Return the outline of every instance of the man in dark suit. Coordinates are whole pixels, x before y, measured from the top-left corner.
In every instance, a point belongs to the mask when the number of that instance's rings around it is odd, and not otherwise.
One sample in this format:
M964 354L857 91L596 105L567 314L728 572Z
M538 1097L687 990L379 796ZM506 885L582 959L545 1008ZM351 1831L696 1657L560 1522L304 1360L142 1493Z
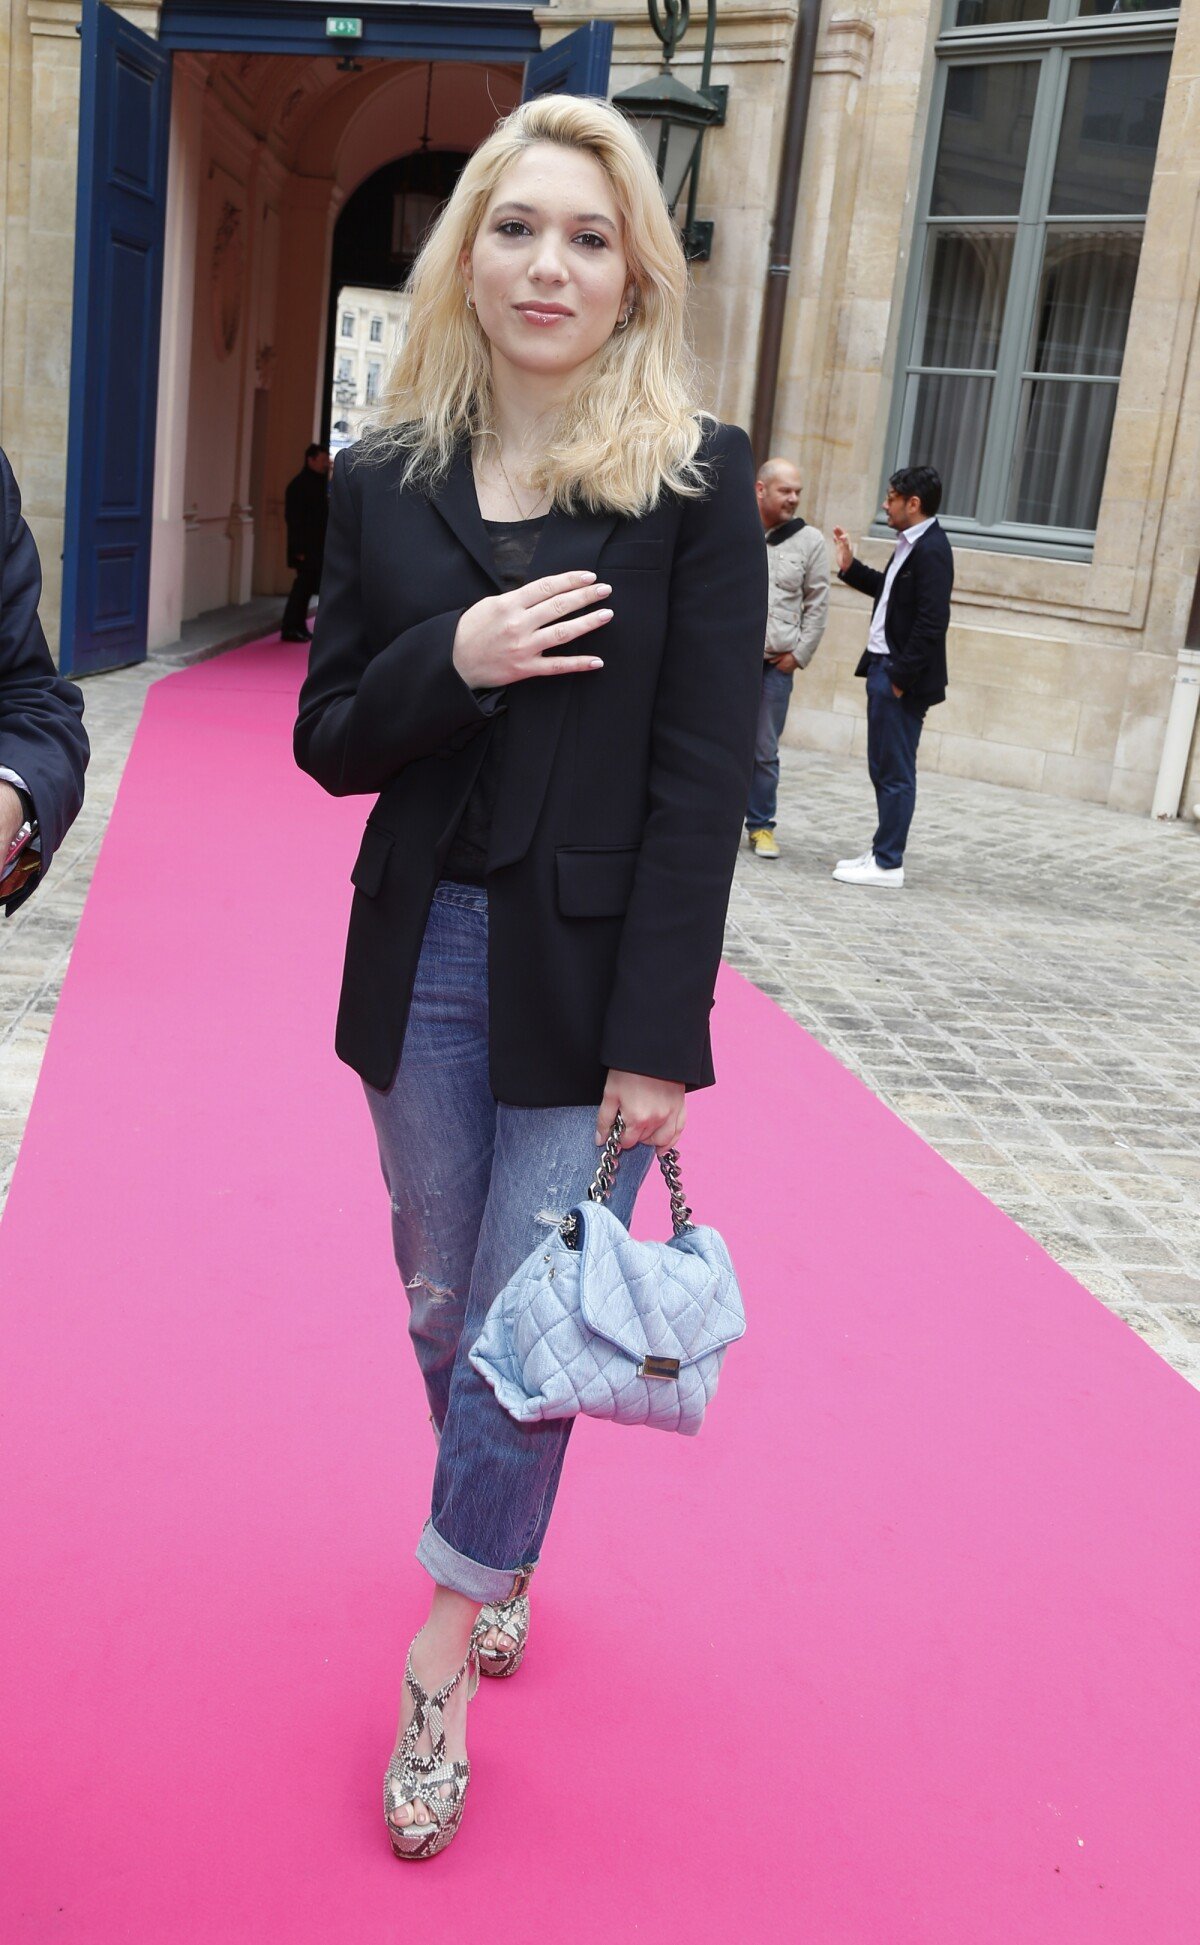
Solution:
M81 807L89 744L82 726L83 700L78 688L57 674L38 617L42 573L35 543L21 512L20 494L7 456L0 450L0 903L10 915L32 892Z
M306 642L311 636L306 623L310 601L319 590L328 518L328 481L331 468L329 449L315 442L307 448L304 467L289 483L284 494L289 567L295 568L296 577L286 605L280 631L283 642Z
M931 466L906 467L891 477L883 508L889 525L897 535L896 549L885 573L857 561L845 530L832 529L839 579L873 599L874 605L867 646L855 672L867 679L868 769L877 796L878 826L870 849L860 857L838 861L832 877L846 884L903 887L903 858L916 800L916 756L926 710L945 698L947 683L946 641L954 574L952 549L935 517L943 493L940 478Z

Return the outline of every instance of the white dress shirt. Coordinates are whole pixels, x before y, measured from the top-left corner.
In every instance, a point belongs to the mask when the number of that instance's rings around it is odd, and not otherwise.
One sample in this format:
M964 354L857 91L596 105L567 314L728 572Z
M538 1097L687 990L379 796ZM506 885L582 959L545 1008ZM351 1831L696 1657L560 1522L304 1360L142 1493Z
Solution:
M898 534L894 553L886 571L883 589L872 618L866 647L869 654L888 655L890 651L885 634L885 623L891 588L896 575L914 545L933 523L933 515Z

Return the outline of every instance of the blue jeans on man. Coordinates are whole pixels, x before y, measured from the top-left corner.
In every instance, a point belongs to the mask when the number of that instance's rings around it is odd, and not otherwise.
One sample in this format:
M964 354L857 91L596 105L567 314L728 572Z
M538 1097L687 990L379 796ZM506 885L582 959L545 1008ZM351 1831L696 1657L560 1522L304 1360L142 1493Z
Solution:
M877 801L878 825L872 847L877 866L888 870L901 867L916 800L916 758L926 709L894 691L886 655L873 655L866 679L867 697L868 766Z
M794 674L781 672L771 663L765 661L759 713L754 762L746 819L746 830L775 829L780 768L779 745L787 715L794 681Z

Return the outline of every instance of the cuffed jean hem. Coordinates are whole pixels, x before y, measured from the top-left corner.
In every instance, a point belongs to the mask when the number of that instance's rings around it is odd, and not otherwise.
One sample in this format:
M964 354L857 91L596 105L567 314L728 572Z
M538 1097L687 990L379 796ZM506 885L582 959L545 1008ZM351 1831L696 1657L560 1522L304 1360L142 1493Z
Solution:
M416 1558L437 1583L481 1603L504 1601L526 1591L535 1563L513 1570L500 1570L483 1565L453 1549L438 1533L430 1520L425 1526L416 1550Z

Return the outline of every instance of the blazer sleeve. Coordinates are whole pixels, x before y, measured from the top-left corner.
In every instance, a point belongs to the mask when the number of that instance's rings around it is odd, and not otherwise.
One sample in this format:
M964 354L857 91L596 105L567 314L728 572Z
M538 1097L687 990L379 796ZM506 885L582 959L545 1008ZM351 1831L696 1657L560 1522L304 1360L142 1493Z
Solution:
M57 673L37 614L42 584L37 546L22 514L19 491L7 456L0 452L0 485L3 501L3 559L0 565L0 765L21 776L33 800L40 831L41 869L4 907L10 914L34 889L82 805L89 742L82 725L83 701L80 689Z
M320 593L308 673L300 695L294 742L296 762L334 796L380 792L408 762L435 753L460 735L470 735L488 719L452 662L454 639L463 608L426 618L374 653L367 636L361 580L362 468L340 457L334 469Z
M839 570L839 577L846 585L870 597L874 603L882 593L886 572L871 567L854 557L846 570Z
M917 682L925 671L932 654L944 647L950 620L950 600L953 583L953 558L948 543L939 545L920 544L914 549L911 562L915 609L911 628L903 647L890 649L889 672L895 686L903 690Z
M708 1078L708 1022L722 946L728 899L747 801L761 688L762 651L767 611L767 571L749 440L739 428L717 427L708 454L716 481L706 498L685 502L672 567L668 629L653 711L647 817L601 1040L601 1060L607 1067L702 1086Z

